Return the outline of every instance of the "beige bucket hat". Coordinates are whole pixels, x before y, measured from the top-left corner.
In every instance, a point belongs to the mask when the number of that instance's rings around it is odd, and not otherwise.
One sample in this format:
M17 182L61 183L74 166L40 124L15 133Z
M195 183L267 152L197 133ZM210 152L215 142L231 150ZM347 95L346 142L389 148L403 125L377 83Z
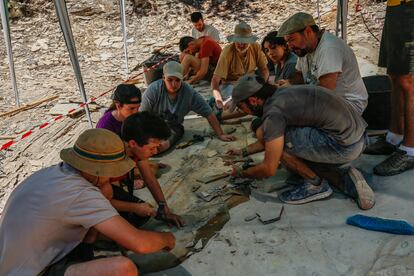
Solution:
M227 38L229 42L249 43L255 43L258 39L258 37L252 34L252 30L251 27L245 22L243 21L241 22L235 26L235 30L233 35L228 36Z
M127 173L135 167L135 162L125 154L125 147L123 141L114 133L105 129L88 129L81 134L76 141L74 147L61 150L60 155L61 159L73 167L81 171L95 176L114 177L118 177Z

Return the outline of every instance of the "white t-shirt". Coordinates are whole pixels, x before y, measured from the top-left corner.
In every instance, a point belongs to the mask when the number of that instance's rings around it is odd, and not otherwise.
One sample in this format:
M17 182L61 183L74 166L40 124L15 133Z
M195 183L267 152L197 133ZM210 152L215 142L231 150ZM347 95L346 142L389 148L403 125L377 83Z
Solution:
M361 114L363 113L368 103L368 93L361 77L357 61L353 50L341 39L325 31L322 36L320 41L315 51L303 57L299 57L295 68L302 73L305 84L311 84L318 85L320 77L327 74L339 72L335 91L344 98Z
M60 260L65 256L83 240L89 228L119 214L98 189L81 176L77 170L65 163L61 163L35 172L15 188L7 202L0 220L0 275L11 275L28 276L37 275L46 267Z
M193 27L192 30L192 34L191 36L197 39L200 37L204 36L208 36L218 42L220 41L220 35L218 30L214 27L210 25L204 24L204 30L201 32L200 33L197 29Z

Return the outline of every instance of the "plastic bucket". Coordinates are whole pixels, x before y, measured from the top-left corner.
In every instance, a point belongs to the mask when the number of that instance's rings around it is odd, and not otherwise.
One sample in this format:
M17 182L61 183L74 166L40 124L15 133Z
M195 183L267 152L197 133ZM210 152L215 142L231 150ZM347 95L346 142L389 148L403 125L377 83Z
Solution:
M369 76L362 78L369 94L368 105L366 109L363 114L363 117L368 124L368 129L379 130L384 129L388 129L390 124L391 102L390 98L391 90L391 82L388 76L384 75L378 75L374 76Z
M165 63L164 63L157 65L155 68L144 72L144 78L146 86L148 86L153 82L162 78L163 76L163 70L162 70ZM153 54L150 58L144 61L143 64L144 69L148 69L167 57L171 56L173 54L163 53L156 53L158 54ZM178 61L178 55L174 55L173 57L169 59L169 61L174 60L174 61Z

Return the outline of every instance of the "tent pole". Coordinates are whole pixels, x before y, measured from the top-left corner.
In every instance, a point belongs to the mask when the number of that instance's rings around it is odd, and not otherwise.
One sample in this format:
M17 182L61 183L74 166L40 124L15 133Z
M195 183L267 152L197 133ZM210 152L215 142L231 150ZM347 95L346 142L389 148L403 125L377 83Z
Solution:
M69 54L73 69L77 80L80 93L84 103L88 102L87 101L87 97L85 92L84 85L77 55L76 49L69 18L68 14L65 0L54 0L55 6L59 21L64 37L65 41ZM93 125L88 105L85 105L84 108L91 128L93 128Z
M127 30L126 14L125 9L125 0L120 0L120 5L121 21L123 34L124 48L125 65L126 73L126 79L128 79L129 75L128 57L127 40L128 39Z
M6 43L6 46L9 66L10 76L12 84L13 89L15 94L15 101L17 106L20 107L21 105L19 96L19 92L17 86L13 57L12 47L11 40L10 32L9 19L7 5L7 0L0 0L0 3L1 17L3 29L4 39Z

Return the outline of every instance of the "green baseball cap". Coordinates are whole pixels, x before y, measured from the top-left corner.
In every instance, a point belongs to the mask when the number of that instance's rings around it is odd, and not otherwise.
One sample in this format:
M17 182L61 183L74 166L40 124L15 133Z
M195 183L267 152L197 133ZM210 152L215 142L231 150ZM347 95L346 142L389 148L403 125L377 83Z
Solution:
M302 12L298 12L290 17L283 23L278 32L278 37L282 37L302 30L306 28L307 26L311 26L316 25L315 21L312 15Z
M163 74L166 78L167 77L171 76L179 78L181 81L183 78L183 69L181 64L175 61L170 61L164 65L163 68Z

